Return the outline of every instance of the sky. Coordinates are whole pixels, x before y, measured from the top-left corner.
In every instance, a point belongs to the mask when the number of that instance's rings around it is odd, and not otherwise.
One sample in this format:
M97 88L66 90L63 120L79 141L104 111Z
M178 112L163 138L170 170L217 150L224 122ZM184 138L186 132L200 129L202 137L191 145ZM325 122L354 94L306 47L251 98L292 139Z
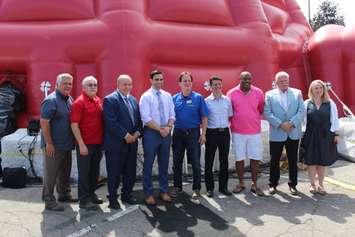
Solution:
M355 8L355 0L333 0L331 1L339 5L340 13L343 13L345 19L345 23L347 26L354 25L355 25L355 16L354 12ZM308 0L296 0L307 18L308 20ZM311 18L317 11L317 9L319 5L323 0L310 0L311 6Z

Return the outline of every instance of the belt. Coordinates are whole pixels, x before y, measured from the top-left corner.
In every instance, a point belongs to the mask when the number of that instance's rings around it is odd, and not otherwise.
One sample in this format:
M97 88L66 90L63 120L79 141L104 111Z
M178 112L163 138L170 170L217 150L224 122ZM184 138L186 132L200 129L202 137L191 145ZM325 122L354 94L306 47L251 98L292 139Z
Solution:
M192 131L196 130L200 130L200 128L198 127L196 128L174 128L174 133L175 131L185 133L187 135L191 133Z
M224 132L229 130L229 128L227 127L223 128L207 128L207 130L215 132Z

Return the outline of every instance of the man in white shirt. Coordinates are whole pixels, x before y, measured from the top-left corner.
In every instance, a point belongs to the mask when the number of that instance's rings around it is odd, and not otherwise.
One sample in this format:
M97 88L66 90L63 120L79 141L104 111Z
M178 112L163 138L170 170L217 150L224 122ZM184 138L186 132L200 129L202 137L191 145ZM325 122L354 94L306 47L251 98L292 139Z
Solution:
M205 101L209 111L206 135L205 152L205 171L206 195L209 197L213 197L214 193L213 165L216 151L218 148L219 154L220 167L219 170L219 192L227 196L232 194L228 189L228 158L230 146L229 118L233 116L233 111L230 99L222 93L222 79L217 76L212 76L209 81L212 91L211 95L206 98Z
M171 129L174 123L175 119L174 105L171 95L162 89L164 77L161 71L153 70L150 75L151 88L142 95L139 105L140 109L141 117L144 126L143 139L144 158L143 175L143 185L145 196L145 203L148 205L155 205L156 202L153 196L153 187L151 178L153 165L156 156L158 157L159 171L160 199L165 202L171 202L171 198L168 194L168 170L171 139Z

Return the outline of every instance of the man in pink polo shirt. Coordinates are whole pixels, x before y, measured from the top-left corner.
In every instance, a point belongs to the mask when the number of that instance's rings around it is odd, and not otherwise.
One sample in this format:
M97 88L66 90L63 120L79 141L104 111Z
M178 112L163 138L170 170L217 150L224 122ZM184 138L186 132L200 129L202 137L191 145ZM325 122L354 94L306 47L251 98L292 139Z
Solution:
M239 179L239 183L232 192L239 193L245 189L244 178L244 161L247 157L250 159L252 174L251 192L259 196L264 196L263 192L257 185L257 177L259 169L259 162L262 158L261 120L264 106L264 93L258 88L251 85L252 77L251 72L242 72L240 76L240 84L236 87L230 90L226 95L231 99L233 110L233 116L231 120L231 126L233 146L236 156L236 169Z

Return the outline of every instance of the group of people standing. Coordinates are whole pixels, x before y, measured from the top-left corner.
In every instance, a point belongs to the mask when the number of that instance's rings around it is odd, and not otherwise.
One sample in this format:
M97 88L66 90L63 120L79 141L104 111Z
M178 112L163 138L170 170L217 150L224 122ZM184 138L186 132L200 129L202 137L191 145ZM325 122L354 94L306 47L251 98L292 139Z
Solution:
M143 175L144 202L148 205L156 205L152 180L152 170L156 157L158 162L159 198L164 202L169 202L183 192L182 173L185 151L192 166L193 181L191 201L199 204L201 196L201 145L205 144L205 172L206 195L211 198L214 196L214 183L213 166L215 154L218 149L220 163L218 189L221 194L228 196L245 190L244 173L244 160L249 158L252 172L251 192L258 196L265 196L264 192L257 184L257 180L262 152L261 119L264 118L270 122L270 153L271 157L269 187L269 194L276 194L280 176L279 160L285 146L289 168L289 186L291 194L297 195L297 168L299 140L302 138L301 123L307 123L303 142L305 151L305 162L308 166L310 181L310 192L325 194L323 183L325 167L335 163L336 155L337 131L339 126L336 106L330 99L324 83L318 80L312 82L308 92L309 99L304 102L301 91L289 87L289 75L285 72L278 72L275 77L276 88L264 94L261 90L252 84L253 75L249 72L241 72L239 84L223 96L223 80L218 76L212 76L209 80L212 93L206 98L192 90L193 76L188 72L183 72L177 77L181 91L173 96L163 89L164 75L161 71L155 70L150 73L151 87L143 94L138 102L131 94L132 80L129 75L120 75L117 80L117 89L102 100L97 95L98 87L97 80L91 76L84 78L82 82L82 94L74 101L70 95L74 78L66 73L58 75L56 83L56 90L43 100L41 107L42 144L44 155L44 182L42 198L46 209L60 212L65 208L57 202L75 202L70 190L71 151L76 143L78 174L78 189L79 207L88 210L96 210L104 201L95 194L102 154L105 151L108 186L109 209L120 209L118 189L121 184L120 196L121 201L130 204L138 203L132 193L136 177L138 140L142 139L144 156ZM228 191L228 160L231 138L236 160L235 164L239 182L232 191ZM173 189L168 191L168 172L171 144L173 153ZM58 200L54 195L54 186L58 194Z

